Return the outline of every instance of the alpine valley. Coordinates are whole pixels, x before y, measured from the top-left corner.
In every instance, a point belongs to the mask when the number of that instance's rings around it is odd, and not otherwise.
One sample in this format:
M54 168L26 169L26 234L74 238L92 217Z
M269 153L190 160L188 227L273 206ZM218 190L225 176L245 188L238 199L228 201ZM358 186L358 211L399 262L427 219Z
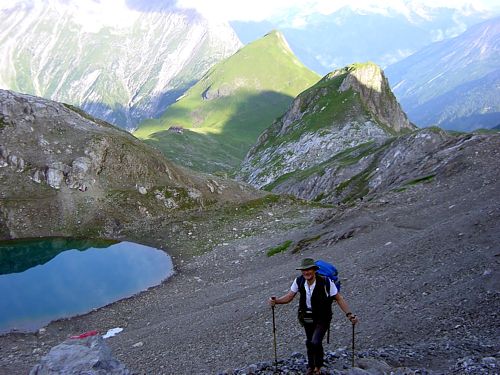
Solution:
M175 103L166 107L154 96L158 74L134 108L154 108L158 118L142 121L133 135L70 104L19 92L46 82L48 87L72 87L69 65L59 68L65 79L43 81L44 74L24 75L26 86L0 91L0 240L56 236L129 240L165 250L173 259L176 274L155 287L79 316L57 320L34 332L11 332L0 335L0 374L76 373L74 366L105 366L109 374L119 361L124 367L116 374L273 374L305 374L306 366L303 328L297 323L296 302L270 309L268 297L287 293L303 257L332 261L340 271L342 293L361 322L354 328L335 305L324 371L328 374L493 374L498 372L500 291L499 287L500 195L500 135L497 131L458 133L435 127L419 128L409 118L393 93L383 69L375 62L352 62L321 77L300 63L279 31L273 31L241 48L230 32L221 34L228 43L217 56L218 63L204 65L213 52L207 52L204 36L195 40L204 45L197 64L199 77ZM100 333L119 327L124 331L106 340L105 356L114 355L114 360L72 363L70 354L80 359L88 350L74 345L55 360L49 350L72 336L95 330ZM159 30L179 31L166 25L159 12L152 12L148 34L155 43L142 46L143 53L159 53ZM43 30L67 30L58 34L62 39L80 26L61 21L43 25L33 16L33 28L40 27L36 33L19 33L19 37L37 36ZM11 26L26 15L61 10L18 6L3 15ZM192 14L174 9L181 30L192 30ZM86 98L101 100L97 93L99 78L89 85ZM49 63L52 51L46 48L37 58ZM8 51L23 50L25 44L8 44ZM117 36L109 28L105 40L112 41ZM9 60L18 71L22 58ZM131 68L127 65L119 65L118 73ZM85 69L97 69L92 61ZM97 43L88 33L88 42Z

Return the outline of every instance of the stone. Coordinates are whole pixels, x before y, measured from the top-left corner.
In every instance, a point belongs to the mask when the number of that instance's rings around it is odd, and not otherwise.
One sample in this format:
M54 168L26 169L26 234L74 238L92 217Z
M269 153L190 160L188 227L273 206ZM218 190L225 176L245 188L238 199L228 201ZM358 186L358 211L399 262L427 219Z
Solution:
M367 358L362 358L364 359L359 359L357 362L357 366L362 369L367 371L371 374L376 375L383 375L386 373L390 373L391 369L391 367L385 362L373 359Z
M28 375L68 375L72 374L103 375L107 374L114 375L128 375L132 373L120 362L113 357L111 350L105 343L103 338L97 335L88 337L81 339L69 339L51 349L48 354L41 359L40 363L34 366Z

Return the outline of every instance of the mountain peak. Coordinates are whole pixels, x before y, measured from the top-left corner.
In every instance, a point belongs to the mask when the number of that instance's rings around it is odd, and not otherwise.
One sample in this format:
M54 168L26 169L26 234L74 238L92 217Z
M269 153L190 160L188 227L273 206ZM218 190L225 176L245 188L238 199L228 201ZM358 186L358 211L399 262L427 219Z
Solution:
M248 44L244 49L252 51L256 49L260 50L265 51L270 48L276 50L277 53L281 54L285 54L287 59L291 59L295 65L299 66L303 66L303 65L292 50L289 44L284 35L280 30L274 29L267 33L262 37Z
M416 129L409 121L396 100L380 67L373 63L369 62L350 65L330 73L321 79L318 83L301 93L294 101L287 112L260 136L258 142L247 155L243 163L239 177L257 187L263 187L273 183L287 174L307 169L328 161L332 156L353 147L372 142L379 143L391 137Z
M346 76L339 88L339 92L344 92L350 89L360 94L360 98L381 124L390 128L398 133L405 130L412 130L415 128L409 121L406 115L402 110L391 90L388 81L380 67L376 64L371 62L361 63L352 64L341 70L337 75L341 74L346 70Z
M178 163L199 170L212 172L231 169L239 165L248 150L255 142L259 134L277 118L284 113L289 105L298 94L318 81L319 76L304 66L292 52L281 32L274 30L257 40L241 48L232 56L217 64L179 100L165 111L161 118L143 123L134 135L152 142L170 158ZM172 126L185 128L182 145L180 139L167 130ZM200 146L195 153L189 145L195 138L204 146L204 152ZM219 150L228 149L227 145L231 145L230 152L222 155Z
M264 37L260 39L265 40L271 41L274 43L281 44L291 51L292 51L283 33L278 30L275 29L264 35Z

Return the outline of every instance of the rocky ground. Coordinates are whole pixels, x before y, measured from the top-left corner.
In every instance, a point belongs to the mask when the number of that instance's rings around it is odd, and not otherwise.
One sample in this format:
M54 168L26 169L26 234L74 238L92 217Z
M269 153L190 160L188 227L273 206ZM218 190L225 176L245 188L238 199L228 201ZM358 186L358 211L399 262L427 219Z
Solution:
M360 202L354 206L329 208L270 201L268 205L254 210L248 208L243 216L231 215L223 222L214 217L179 223L175 232L165 233L161 225L147 225L143 231L127 234L127 227L121 232L127 238L164 247L168 239L176 266L176 274L160 286L79 317L54 322L36 333L11 333L0 337L0 374L26 374L50 348L72 335L92 330L106 331L111 328L122 327L124 332L106 340L116 357L137 374L167 374L272 373L268 365L274 360L271 308L267 304L268 296L285 294L296 274L295 268L304 256L332 260L339 268L343 284L342 292L360 320L356 333L357 357L384 359L389 366L428 370L437 373L496 374L499 351L500 323L499 272L500 250L500 172L497 166L500 149L479 147L465 149L446 171L429 181ZM276 307L277 355L284 363L305 353L304 335L296 319L296 302ZM347 365L352 336L351 325L335 305L331 341L325 348L338 355L329 357L331 374ZM269 257L265 252L287 240L294 242L288 251ZM192 249L187 257L181 249ZM295 373L301 373L301 361Z

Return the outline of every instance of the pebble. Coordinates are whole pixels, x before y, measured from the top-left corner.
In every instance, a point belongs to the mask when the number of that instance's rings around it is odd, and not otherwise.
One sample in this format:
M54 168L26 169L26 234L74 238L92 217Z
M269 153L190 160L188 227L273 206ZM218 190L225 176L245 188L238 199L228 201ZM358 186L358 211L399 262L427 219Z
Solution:
M391 367L385 361L398 363L393 359L410 355L411 357L416 356L416 352L392 348L364 351L358 353L354 363L360 366L352 368L352 358L346 349L342 348L335 351L326 351L325 356L325 365L322 369L324 375L377 375L384 373L396 375L436 375L451 374L486 375L499 374L497 357L467 357L459 359L454 366L450 367L449 371L443 372L438 372L423 368ZM294 351L289 358L278 360L277 364L273 362L262 362L248 365L242 368L230 369L218 373L218 375L271 375L275 374L292 375L304 374L307 369L307 360L304 354ZM388 369L382 372L381 369Z

